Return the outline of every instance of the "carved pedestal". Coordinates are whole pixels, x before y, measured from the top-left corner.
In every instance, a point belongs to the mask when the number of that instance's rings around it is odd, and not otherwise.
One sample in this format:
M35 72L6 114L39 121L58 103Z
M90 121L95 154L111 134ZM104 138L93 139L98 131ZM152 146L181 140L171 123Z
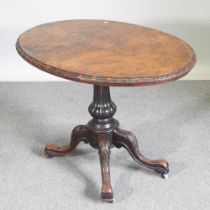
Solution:
M112 101L110 97L110 92L108 86L102 86L94 85L94 94L93 101L89 107L89 113L93 118L85 125L80 125L75 127L72 131L71 138L69 146L65 147L60 147L56 145L52 144L46 145L45 152L48 157L51 157L65 154L69 152L73 152L77 146L81 141L88 143L93 147L97 149L99 155L101 168L102 182L102 189L101 196L103 200L109 202L113 202L113 192L111 184L109 163L110 159L110 149L114 146L118 148L123 147L128 151L133 159L138 163L143 165L148 168L152 169L163 176L163 178L167 178L169 170L169 166L167 160L151 160L144 157L140 152L138 148L138 144L135 135L128 131L123 130L119 128L119 123L116 119L112 118L116 111L116 105Z

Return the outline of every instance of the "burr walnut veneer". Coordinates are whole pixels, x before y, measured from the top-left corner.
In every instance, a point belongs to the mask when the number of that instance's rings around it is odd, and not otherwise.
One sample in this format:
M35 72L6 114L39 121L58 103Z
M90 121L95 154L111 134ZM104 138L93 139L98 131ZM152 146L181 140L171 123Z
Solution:
M88 109L92 119L85 125L78 125L72 131L70 143L68 147L62 147L52 144L46 145L45 152L48 157L64 154L68 152L73 152L77 145L82 141L89 144L98 150L100 159L102 179L102 190L101 195L102 199L109 202L113 202L113 192L110 179L110 171L109 167L110 153L110 149L114 146L118 148L123 147L127 149L133 159L137 162L159 173L166 179L169 171L169 166L167 160L151 160L144 157L139 151L136 137L131 132L123 130L119 128L119 122L112 117L116 111L116 104L111 100L109 86L140 86L157 84L175 80L187 74L192 68L195 63L195 55L191 47L183 41L175 37L165 33L138 25L112 21L96 20L69 20L49 23L37 26L23 33L18 39L16 45L17 50L24 59L33 65L42 70L57 76L67 79L85 83L93 84L94 89L93 100Z

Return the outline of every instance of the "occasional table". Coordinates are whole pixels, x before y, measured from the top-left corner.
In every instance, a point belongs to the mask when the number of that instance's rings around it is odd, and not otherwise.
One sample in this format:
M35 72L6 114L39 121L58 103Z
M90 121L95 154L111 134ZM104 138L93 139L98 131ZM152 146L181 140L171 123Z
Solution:
M46 145L45 150L46 155L50 157L61 155L74 151L78 144L82 141L89 144L98 150L100 160L102 179L102 190L101 195L102 199L109 202L113 202L113 192L111 184L109 163L110 159L110 149L113 147L124 147L136 162L161 174L163 178L166 178L169 172L169 163L165 160L152 160L145 157L140 153L135 135L130 132L119 128L119 122L113 118L116 111L116 106L111 99L109 86L142 86L158 84L175 80L187 74L192 68L196 60L195 54L190 46L183 41L171 35L149 28L138 25L113 21L95 20L68 20L49 23L37 26L23 33L18 39L16 45L17 50L22 57L31 64L36 67L51 74L67 79L85 83L93 84L93 99L88 109L92 119L85 125L78 125L72 131L70 143L67 147L62 147L52 144ZM73 93L76 97L80 97L79 93ZM132 106L127 109L136 109Z

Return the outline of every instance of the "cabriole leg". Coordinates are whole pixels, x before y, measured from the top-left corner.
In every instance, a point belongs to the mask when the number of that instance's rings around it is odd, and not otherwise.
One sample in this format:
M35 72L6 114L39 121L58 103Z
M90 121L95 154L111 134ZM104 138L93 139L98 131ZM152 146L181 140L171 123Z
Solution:
M128 131L126 131L118 128L113 131L113 142L115 146L119 148L122 147L126 148L127 150L130 154L133 159L138 163L143 165L148 168L152 169L158 173L160 173L164 179L168 177L169 170L169 166L167 161L165 160L151 160L144 157L140 152L138 147L138 143L136 138L135 135Z
M72 131L70 143L68 146L62 147L59 146L54 144L50 144L46 145L45 149L45 153L47 157L51 157L63 155L67 153L73 152L77 146L81 141L84 141L86 144L89 140L90 136L90 131L88 130L86 125L78 125L80 126L76 126Z
M110 144L112 140L112 135L110 134L98 134L97 140L98 142L98 147L100 162L101 167L102 183L102 189L101 196L102 200L106 201L107 202L113 202L113 193L111 184L110 173L109 163L110 161Z

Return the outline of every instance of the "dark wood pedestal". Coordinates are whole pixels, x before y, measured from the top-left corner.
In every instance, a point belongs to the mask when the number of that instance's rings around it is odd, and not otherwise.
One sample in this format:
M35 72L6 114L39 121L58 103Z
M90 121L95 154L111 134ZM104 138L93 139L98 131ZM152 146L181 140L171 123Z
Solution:
M119 123L116 119L112 118L116 111L116 106L111 99L110 95L110 91L108 86L102 86L94 85L94 95L92 103L89 106L89 113L93 118L85 125L79 125L74 128L72 132L69 146L65 147L60 147L56 145L52 144L46 145L45 149L45 153L48 157L52 157L65 154L74 151L78 144L82 141L89 144L98 150L100 161L101 166L102 184L102 189L101 196L103 200L109 202L113 202L113 192L111 184L109 163L110 159L110 149L114 146L118 148L123 147L128 151L133 159L140 164L157 172L161 174L163 178L167 178L169 170L169 166L167 160L151 160L144 157L140 152L138 148L138 144L135 135L128 131L123 130L119 128Z

